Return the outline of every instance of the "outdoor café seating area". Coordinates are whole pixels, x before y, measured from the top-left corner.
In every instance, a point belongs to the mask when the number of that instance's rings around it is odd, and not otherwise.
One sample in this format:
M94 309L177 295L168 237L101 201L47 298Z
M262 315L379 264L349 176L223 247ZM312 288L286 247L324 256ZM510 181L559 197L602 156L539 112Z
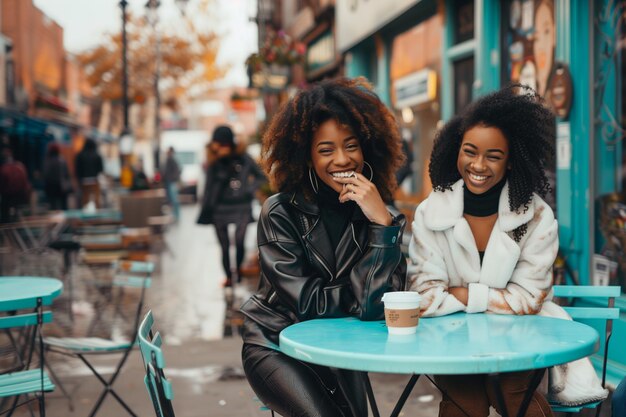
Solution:
M0 263L0 412L16 407L14 416L41 415L152 415L149 390L157 396L166 415L205 416L207 407L218 410L217 416L270 416L272 411L258 401L246 381L241 367L239 334L243 318L237 309L256 287L258 277L248 276L237 288L227 291L207 278L208 264L216 271L217 253L201 245L180 245L190 239L206 243L210 233L195 226L196 207L184 206L182 222L170 226L166 209L142 221L135 210L143 210L136 200L123 202L122 195L117 206L89 212L76 210L25 215L16 224L2 225ZM618 287L572 289L561 285L556 293L566 305L579 296L599 296L599 309L569 310L576 321L567 323L535 316L524 317L462 314L420 320L415 334L398 337L388 332L385 322L359 322L352 319L311 320L288 327L280 336L280 349L287 355L305 362L359 370L366 385L371 415L436 415L439 395L432 375L453 372L485 372L497 377L500 371L541 368L593 354L602 359L611 328L596 331L583 322L597 316L604 323L616 318L619 310L605 302L621 295ZM493 336L488 343L476 343L486 334ZM605 401L601 416L609 416L610 408ZM150 194L147 213L157 205ZM528 339L527 334L544 335L541 340ZM594 414L598 407L582 411L582 415ZM580 411L553 406L560 412ZM14 385L14 378L20 379L19 391ZM196 315L195 324L190 323L190 314ZM138 344L131 342L139 334Z
M171 220L166 208L163 189L148 192L120 194L117 203L107 208L54 211L22 209L14 222L0 224L0 413L17 407L17 416L24 409L43 413L44 399L51 392L67 402L68 410L74 409L73 395L78 386L63 381L62 370L69 362L56 356L64 355L86 362L85 370L92 369L97 378L101 378L98 372L88 364L87 354L122 353L124 358L117 366L118 374L134 345L132 341L137 329L146 291L150 282L133 280L131 272L151 273L164 248L163 236ZM124 403L111 387L113 378L103 388L103 397L109 394ZM98 409L103 399L94 398L93 412ZM158 228L151 225L151 218L157 218Z

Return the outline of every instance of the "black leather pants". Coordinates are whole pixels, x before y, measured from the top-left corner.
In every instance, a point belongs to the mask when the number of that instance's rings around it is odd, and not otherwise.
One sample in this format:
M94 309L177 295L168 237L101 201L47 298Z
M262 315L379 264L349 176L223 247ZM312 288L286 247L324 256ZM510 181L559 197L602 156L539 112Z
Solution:
M228 231L228 223L222 223L216 220L214 226L221 249L222 257L222 264L227 277L229 279L233 278L230 260L230 250L231 242ZM244 243L247 227L249 223L249 218L246 216L242 216L242 219L236 223L235 235L236 257L237 282L241 282L240 269L244 259L245 251Z
M243 365L248 381L260 400L283 417L367 417L367 408L365 391L361 380L355 372L308 364L289 357L272 349L250 344L244 344L242 352ZM337 382L340 376L344 384Z

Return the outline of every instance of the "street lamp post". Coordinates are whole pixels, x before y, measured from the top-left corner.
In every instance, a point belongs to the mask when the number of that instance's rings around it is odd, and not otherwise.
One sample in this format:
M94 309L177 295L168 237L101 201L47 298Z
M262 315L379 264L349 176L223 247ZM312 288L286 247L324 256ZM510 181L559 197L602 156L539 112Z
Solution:
M122 94L123 116L123 133L128 134L130 130L129 127L129 111L128 88L128 74L127 51L127 35L126 31L127 15L126 10L128 3L126 0L120 0L119 4L122 10Z
M161 34L158 28L159 17L158 16L158 9L160 6L160 0L148 0L145 6L147 19L153 29L155 38L155 63L154 84L155 106L154 126L155 142L156 142L154 151L155 167L158 170L160 166L160 152L161 130L160 110L161 104L161 99L159 86L162 56L161 55ZM184 13L184 8L188 0L174 0L183 15Z
M132 174L130 168L130 155L132 154L133 140L129 124L128 71L127 49L128 49L126 28L127 22L127 14L126 9L128 5L127 0L120 0L119 5L122 11L122 94L123 126L118 145L119 146L120 166L121 166L120 181L122 185L128 188L132 185Z
M161 34L157 27L158 21L158 9L160 5L160 0L148 0L145 6L147 19L151 26L152 26L155 38L155 61L154 84L153 86L155 99L154 132L155 137L154 156L154 165L157 171L160 167L160 141L161 137L160 116L160 105L161 103L159 87L161 58Z

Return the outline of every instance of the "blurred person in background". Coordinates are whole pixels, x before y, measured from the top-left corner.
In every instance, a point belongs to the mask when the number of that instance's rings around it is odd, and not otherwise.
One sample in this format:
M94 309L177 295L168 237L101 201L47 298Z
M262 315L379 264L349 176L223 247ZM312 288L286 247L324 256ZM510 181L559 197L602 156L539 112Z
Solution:
M222 255L222 263L226 276L224 287L232 286L234 277L239 283L241 279L241 268L245 254L244 241L247 225L253 221L252 210L252 202L259 187L267 181L265 176L257 164L245 151L243 146L237 147L232 129L227 125L215 127L209 147L209 156L202 207L197 224L213 224L220 244ZM236 270L232 270L229 255L231 244L228 232L228 224L235 224Z
M149 181L144 169L143 158L138 158L132 165L132 180L131 191L147 190L151 188Z
M73 189L67 164L60 152L61 148L56 142L49 143L43 167L44 190L49 206L50 210L67 210L68 207L67 202L68 195Z
M14 160L12 151L10 147L7 145L2 147L0 157L0 222L11 222L17 220L17 209L20 205L29 203L32 188L28 178L27 170L22 162Z
M78 184L79 184L81 197L81 208L91 201L93 201L97 208L101 207L101 192L98 177L103 171L103 160L97 149L97 145L94 139L88 138L85 143L82 149L77 155L75 159L75 171Z
M178 184L182 171L175 157L175 149L172 147L168 147L165 164L162 174L162 179L167 195L167 197L170 203L175 220L178 221L180 217L180 205L178 195Z

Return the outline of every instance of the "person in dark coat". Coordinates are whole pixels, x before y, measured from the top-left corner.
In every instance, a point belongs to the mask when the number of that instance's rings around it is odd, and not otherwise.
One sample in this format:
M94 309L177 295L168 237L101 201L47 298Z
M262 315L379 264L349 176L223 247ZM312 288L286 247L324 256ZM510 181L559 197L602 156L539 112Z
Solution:
M75 159L75 171L81 194L81 206L85 206L90 200L94 201L96 207L100 207L100 188L98 180L98 175L103 172L103 160L97 150L97 145L95 141L90 138L86 140L82 150L77 155Z
M232 286L233 274L230 261L229 250L231 244L228 232L228 224L235 224L236 267L235 271L237 283L241 280L241 268L245 254L244 241L247 225L253 221L252 212L252 202L259 187L267 181L266 177L253 159L244 151L237 148L233 132L230 127L223 125L215 128L209 148L209 158L201 213L198 219L198 224L213 224L219 241L222 253L222 264L226 275L225 286Z
M3 146L0 151L0 223L17 221L18 215L18 207L29 202L32 190L32 186L29 180L27 170L24 164L20 161L14 159L12 149L8 146Z
M400 245L406 217L390 206L393 192L397 186L394 173L403 161L400 136L393 115L371 90L371 86L363 79L339 79L322 82L308 90L301 91L276 114L263 138L262 160L264 169L278 193L265 200L259 219L258 234L261 272L258 290L240 309L244 315L242 361L248 382L264 404L282 416L367 417L364 385L357 372L307 364L281 353L278 347L279 332L291 324L308 320L350 316L363 320L380 320L385 316L381 298L384 293L404 289L407 266Z
M180 179L182 171L180 166L175 157L175 149L172 147L168 147L165 165L162 174L162 179L167 195L169 203L170 203L175 220L178 221L180 217L180 205L178 195L178 183Z
M51 210L67 210L67 196L72 190L71 178L69 172L67 164L65 160L60 153L60 147L57 143L51 142L48 147L43 167L44 187L44 191Z

